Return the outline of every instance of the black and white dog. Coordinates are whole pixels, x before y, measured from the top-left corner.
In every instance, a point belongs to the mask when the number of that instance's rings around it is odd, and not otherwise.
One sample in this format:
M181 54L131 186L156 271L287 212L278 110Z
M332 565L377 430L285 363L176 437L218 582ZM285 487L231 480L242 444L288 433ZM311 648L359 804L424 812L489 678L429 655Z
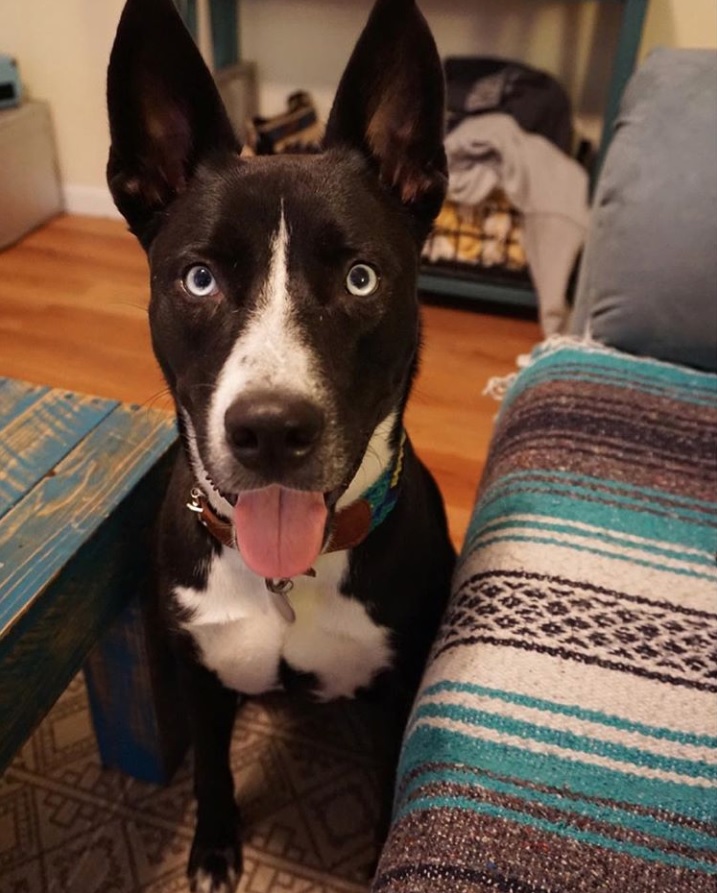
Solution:
M171 0L128 0L118 28L107 77L111 139L108 179L116 204L148 254L151 274L150 321L154 350L174 398L184 447L172 477L160 524L160 599L182 668L183 690L194 736L197 827L188 870L193 890L232 891L241 869L239 817L227 754L238 697L294 687L322 701L373 691L402 725L447 596L454 559L439 491L405 435L402 419L418 360L420 329L416 282L419 249L441 204L447 181L443 145L443 79L433 38L413 0L378 0L339 85L321 155L243 158L214 83Z

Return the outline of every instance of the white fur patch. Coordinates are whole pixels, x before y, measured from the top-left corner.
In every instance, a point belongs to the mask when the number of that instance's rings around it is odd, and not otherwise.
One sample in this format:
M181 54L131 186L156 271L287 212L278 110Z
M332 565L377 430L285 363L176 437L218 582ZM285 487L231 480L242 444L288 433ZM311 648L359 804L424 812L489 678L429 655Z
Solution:
M368 685L379 671L390 667L393 655L389 630L375 623L362 604L337 591L347 571L348 553L343 552L322 556L316 562L317 577L296 577L290 599L297 617L293 625L283 618L262 580L247 569L239 553L225 548L211 562L205 591L179 586L174 592L180 605L195 612L185 626L201 648L202 662L216 673L226 686L246 694L257 694L278 688L278 667L282 656L295 669L316 674L320 682L314 696L322 700L354 696L357 689Z
M276 688L278 683L278 661L284 638L284 622L278 613L262 579L249 570L237 550L224 548L220 554L211 559L205 591L186 587L175 587L175 596L182 607L193 612L191 619L183 625L194 637L201 650L203 664L215 671L225 686L247 694L259 694Z
M342 508L357 500L365 490L375 483L387 467L392 457L389 439L396 422L396 413L392 412L375 428L360 466L350 484L337 503L337 508Z
M319 680L319 688L313 693L318 699L326 701L342 697L352 698L358 689L367 686L380 671L391 666L393 653L391 648L389 631L372 620L363 604L339 592L338 587L347 570L347 552L324 555L321 560L321 577L317 582L307 577L295 579L291 599L296 612L296 622L288 628L282 654L293 668L316 674Z
M279 229L272 238L270 266L253 316L235 344L218 378L217 386L210 405L208 430L211 462L220 470L229 457L225 441L224 419L226 412L240 394L255 389L271 389L290 392L300 396L320 398L323 390L316 372L316 363L292 318L292 306L289 290L288 261L289 234L282 207Z
M238 884L239 879L237 874L233 869L229 869L227 882L223 881L216 883L211 875L202 869L199 869L191 880L191 890L195 893L234 893Z

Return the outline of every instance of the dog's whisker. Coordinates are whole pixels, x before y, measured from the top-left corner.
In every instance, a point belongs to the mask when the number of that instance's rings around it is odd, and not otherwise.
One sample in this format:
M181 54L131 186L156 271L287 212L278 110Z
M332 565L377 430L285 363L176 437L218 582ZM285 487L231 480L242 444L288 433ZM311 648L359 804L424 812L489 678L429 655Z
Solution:
M163 388L147 398L139 404L141 408L146 409L154 408L160 401L166 401L168 410L174 409L174 401L170 390L167 386Z
M126 301L111 301L108 306L115 307L123 307L141 311L144 315L148 314L149 310L148 305L144 304L139 304L134 302Z

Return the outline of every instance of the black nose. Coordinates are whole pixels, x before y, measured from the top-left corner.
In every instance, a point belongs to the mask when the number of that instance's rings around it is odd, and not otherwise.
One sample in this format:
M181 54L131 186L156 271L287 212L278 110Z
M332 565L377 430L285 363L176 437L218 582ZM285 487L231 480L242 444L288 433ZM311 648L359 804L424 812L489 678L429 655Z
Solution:
M296 468L306 461L315 449L324 427L324 415L320 408L305 398L293 395L270 392L255 392L238 398L225 413L225 428L227 440L235 456L246 468L266 474L279 474Z

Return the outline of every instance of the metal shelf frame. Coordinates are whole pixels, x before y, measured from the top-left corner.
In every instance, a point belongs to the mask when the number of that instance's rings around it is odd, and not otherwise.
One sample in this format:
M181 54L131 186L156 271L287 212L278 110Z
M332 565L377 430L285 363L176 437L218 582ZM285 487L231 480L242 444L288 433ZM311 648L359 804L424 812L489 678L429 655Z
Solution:
M620 101L626 85L634 70L639 50L649 0L592 0L592 2L619 2L623 7L622 19L613 61L612 72L608 90L599 149L592 174L592 183L596 181L611 138L613 126L618 113ZM426 271L425 267L419 278L419 289L430 293L453 298L490 302L512 306L537 307L537 295L533 289L501 284L483 280L478 272L472 276L454 276Z

